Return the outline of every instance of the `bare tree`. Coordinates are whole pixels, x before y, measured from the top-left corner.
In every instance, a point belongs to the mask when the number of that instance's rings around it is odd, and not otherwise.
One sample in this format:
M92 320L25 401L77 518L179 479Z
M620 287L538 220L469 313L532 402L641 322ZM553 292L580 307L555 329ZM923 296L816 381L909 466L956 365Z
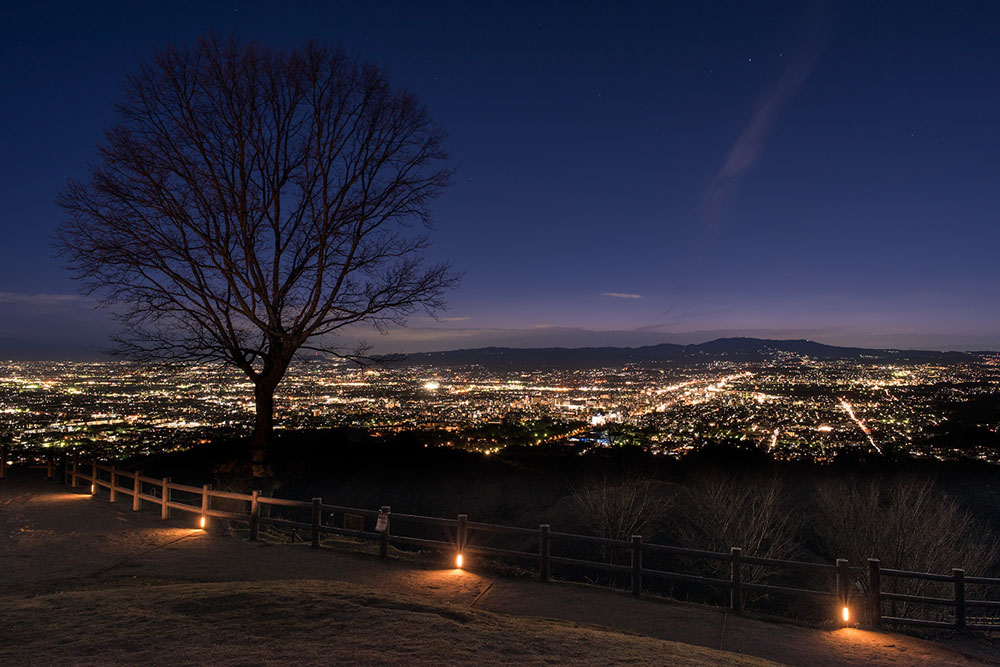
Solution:
M713 471L705 473L687 487L689 501L688 516L692 524L689 538L693 544L716 551L728 552L731 547L741 547L746 554L769 558L787 558L794 550L799 521L789 510L789 504L783 493L781 480L775 476L742 476Z
M859 480L850 478L826 482L816 488L815 531L829 557L848 557L852 563L863 563L869 558L878 558L884 567L921 572L949 573L953 567L962 567L970 576L995 575L991 570L1000 555L1000 543L992 532L973 519L955 499L936 488L934 481L913 476L902 476L886 479ZM935 595L946 597L952 593L945 585L917 579L887 577L882 584L886 591L915 595Z
M57 200L67 214L55 243L88 294L98 296L123 325L118 350L144 360L213 361L234 365L253 381L256 412L252 449L255 476L267 476L266 453L273 432L274 394L296 352L307 348L351 357L352 353L330 340L342 327L365 322L382 331L420 308L432 313L443 306L441 295L457 280L446 265L424 266L425 235L409 231L413 223L429 224L428 203L447 186L451 173L442 167L444 135L412 93L391 86L382 70L314 42L292 51L275 51L229 39L203 38L195 47L165 49L127 79L116 125L108 130L87 183L71 182Z
M633 535L648 535L661 524L673 504L673 494L664 483L657 481L652 474L633 469L605 470L600 474L594 475L572 490L571 503L582 523L597 536L627 543ZM615 565L628 551L628 547L614 547L602 545L596 548L602 559ZM615 577L612 573L608 578L608 585L615 586Z
M739 475L717 471L706 471L687 486L687 506L679 512L685 519L677 527L680 538L690 546L720 552L727 552L733 547L740 547L746 555L776 559L789 559L797 547L796 537L801 523L797 515L791 512L781 479L776 476L760 475ZM744 581L758 583L770 579L776 572L773 568L762 566L745 566L743 570ZM709 566L709 574L721 578L728 576L728 564L713 564Z
M868 558L879 558L885 567L918 571L944 572L961 566L973 574L983 573L998 556L996 540L965 511L956 500L936 488L933 480L903 476L884 480L861 481L853 479L831 481L817 487L816 531L828 553L848 557L854 562L863 563Z
M640 534L660 523L672 507L673 499L658 481L650 475L628 470L615 473L607 471L586 481L573 491L572 500L573 505L584 524L598 536L616 540L629 541L632 535Z

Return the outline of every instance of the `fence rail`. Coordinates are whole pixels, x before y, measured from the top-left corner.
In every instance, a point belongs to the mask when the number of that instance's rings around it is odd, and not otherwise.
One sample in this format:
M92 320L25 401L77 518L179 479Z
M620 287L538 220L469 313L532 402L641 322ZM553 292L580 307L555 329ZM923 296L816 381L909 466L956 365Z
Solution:
M389 545L452 552L460 568L465 554L536 562L540 580L549 581L552 565L629 577L633 596L642 595L644 578L728 590L730 610L741 613L746 592L837 602L837 618L845 624L852 622L851 608L866 608L870 626L877 628L886 624L969 630L1000 630L1000 618L995 625L981 622L990 618L967 619L967 608L1000 609L1000 600L966 599L966 585L1000 586L1000 578L964 576L964 570L955 568L950 575L881 568L878 559L869 559L865 567L851 566L842 558L831 564L745 556L737 546L726 553L643 542L638 534L629 541L551 531L546 523L536 529L470 521L465 514L453 519L391 512L389 505L376 510L326 504L319 498L305 501L264 496L258 490L248 494L213 489L209 484L198 487L145 476L141 470L123 470L112 464L80 460L75 454L72 459L48 457L43 464L28 464L29 468L44 469L49 480L59 471L63 482L75 487L88 482L92 497L107 488L109 501L116 502L119 493L132 498L132 510L141 511L144 503L160 506L161 519L170 519L172 510L197 515L202 529L211 517L248 522L250 541L258 540L261 524L308 531L313 547L319 548L322 534L334 534L377 542L381 559L389 556ZM747 566L826 573L835 577L833 590L820 590L743 581ZM729 564L728 579L643 566L643 555L680 557ZM882 591L881 577L952 584L952 597L924 596ZM952 622L881 614L885 602L944 606L953 610ZM579 544L628 555L629 564L552 554L552 541L562 544ZM395 532L402 524L440 529L439 539ZM508 548L480 542L490 536L520 540L519 548ZM276 507L300 512L301 520L272 516L261 507ZM0 445L0 480L6 476L8 448ZM213 507L213 499L243 506L223 508ZM865 594L852 591L859 579L865 581ZM470 541L469 532L484 535L481 540ZM332 525L339 514L342 526ZM524 550L528 543L535 545L531 550ZM176 492L188 498L174 498ZM374 520L374 530L367 529Z
M968 629L985 629L1000 630L1000 618L996 624L969 623L967 617L968 607L1000 608L1000 601L967 599L966 588L967 584L1000 586L1000 578L982 577L965 577L964 569L954 568L950 575L921 572L913 572L890 569L880 569L877 559L870 559L869 564L869 572L873 571L876 581L883 575L897 578L949 583L953 585L953 594L951 598L945 598L887 593L881 593L881 598L920 604L940 605L953 608L953 620L950 624L945 622L895 617L882 617L885 621L939 628L941 623L960 631Z

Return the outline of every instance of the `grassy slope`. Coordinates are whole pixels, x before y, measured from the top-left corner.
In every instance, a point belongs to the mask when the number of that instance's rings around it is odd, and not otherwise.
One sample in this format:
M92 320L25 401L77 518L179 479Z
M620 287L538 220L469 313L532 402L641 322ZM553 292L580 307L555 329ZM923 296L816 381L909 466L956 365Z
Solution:
M222 665L275 663L320 664L562 664L587 665L632 664L713 665L722 663L753 665L772 664L762 660L708 649L557 621L512 617L476 610L446 606L339 582L303 580L296 581L181 584L67 592L28 598L0 597L0 630L7 639L0 644L0 662L7 664L206 664Z

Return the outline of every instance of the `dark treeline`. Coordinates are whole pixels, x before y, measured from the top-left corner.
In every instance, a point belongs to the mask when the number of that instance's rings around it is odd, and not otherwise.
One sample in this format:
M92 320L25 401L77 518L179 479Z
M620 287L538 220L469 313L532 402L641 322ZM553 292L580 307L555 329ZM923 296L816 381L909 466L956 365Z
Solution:
M738 545L746 555L829 563L845 557L858 566L874 556L887 568L943 573L962 566L968 576L1000 574L1000 468L974 461L942 462L901 458L892 461L845 454L829 465L776 461L763 452L734 443L708 443L680 460L649 454L642 447L627 446L599 449L583 456L562 445L505 448L492 456L428 444L419 432L375 439L362 429L280 432L274 458L277 481L273 494L297 500L320 496L328 503L370 509L389 504L396 512L444 517L468 514L471 520L529 527L548 522L553 530L626 540L638 533L648 542L725 552ZM239 441L234 438L176 453L125 463L155 476L170 475L176 480L245 492L252 486ZM744 580L828 590L832 584L821 576L808 577L758 566L747 570ZM747 605L766 612L822 619L827 611L795 601L748 596ZM673 558L646 566L727 578L728 564ZM949 596L950 592L932 582L889 580L883 589L911 594ZM680 586L661 591L694 600L722 603L726 594ZM628 552L579 548L564 555L627 563ZM938 619L944 610L913 608L894 612ZM588 574L568 572L566 576L602 583L615 582ZM534 544L505 544L509 548L534 550ZM860 594L866 585L863 576L854 583Z
M375 439L362 429L280 432L274 456L277 484L274 494L292 498L323 497L327 502L360 507L390 505L404 512L446 517L464 513L477 520L535 527L541 521L598 534L603 530L593 519L594 494L603 490L633 491L641 487L643 497L658 498L638 514L643 515L646 540L670 543L697 538L677 524L695 518L701 511L695 504L711 509L712 495L727 492L746 523L764 498L792 519L796 543L827 558L854 556L848 553L824 553L813 522L835 511L856 514L868 511L884 518L891 494L910 488L933 509L954 505L985 534L1000 530L1000 467L972 461L945 462L902 458L889 460L846 454L828 465L776 461L760 450L733 443L707 444L679 460L650 454L640 447L613 447L578 455L563 445L508 447L491 456L428 444L418 431ZM152 475L166 474L195 483L216 483L221 489L250 490L238 440L232 439L134 462ZM701 546L715 546L714 537L705 534ZM720 548L751 545L719 543Z

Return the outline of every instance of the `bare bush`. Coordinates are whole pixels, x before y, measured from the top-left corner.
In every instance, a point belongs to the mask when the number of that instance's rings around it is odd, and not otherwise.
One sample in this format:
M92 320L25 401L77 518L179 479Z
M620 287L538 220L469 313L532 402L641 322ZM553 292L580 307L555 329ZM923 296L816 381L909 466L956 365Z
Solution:
M958 501L937 488L933 480L913 477L899 477L887 480L877 479L870 480L842 479L821 484L816 490L815 532L826 555L833 557L845 557L854 563L863 563L869 558L879 559L882 567L920 572L950 573L953 568L963 568L969 576L987 575L1000 554L997 538L963 509ZM950 584L895 577L882 577L881 588L888 592L945 597L951 597ZM907 614L933 618L941 617L946 610L917 609L907 602L896 605L894 614ZM866 590L868 582L861 578L857 583Z
M572 498L573 504L582 522L597 536L619 540L629 540L632 536L653 529L661 522L673 505L673 498L653 476L633 471L615 473L607 472L580 485L574 492Z
M746 555L770 558L788 558L796 547L795 537L801 521L790 512L781 481L777 476L758 476L748 477L718 472L706 475L687 487L688 500L687 525L682 528L682 535L691 545L727 553L731 547L740 547Z
M680 538L687 546L721 552L729 552L732 547L740 547L745 555L776 559L789 559L797 546L795 539L802 521L790 511L790 504L783 489L782 481L776 476L744 476L720 472L709 472L687 486L687 502L676 530ZM759 565L744 565L742 569L743 580L748 583L762 583L770 580L779 572L775 568ZM731 565L723 561L700 561L693 566L709 576L720 579L729 579ZM744 602L748 603L754 597L745 595Z

